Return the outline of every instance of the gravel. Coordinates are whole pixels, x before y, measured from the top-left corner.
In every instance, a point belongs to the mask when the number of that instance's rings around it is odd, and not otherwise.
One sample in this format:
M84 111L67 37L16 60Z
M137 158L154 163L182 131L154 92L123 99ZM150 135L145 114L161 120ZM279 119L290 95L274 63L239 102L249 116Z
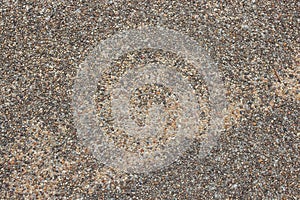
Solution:
M45 0L40 2L30 1L4 1L0 3L0 34L0 144L0 199L203 199L300 199L300 163L299 96L300 73L299 22L299 2L294 0L284 1L172 1L168 0L146 1L72 1L54 2ZM159 26L178 31L196 40L217 66L222 75L228 103L224 129L216 145L208 155L200 159L197 156L201 142L201 133L193 142L188 150L168 166L156 171L145 173L125 173L115 168L98 162L89 148L81 143L76 130L71 106L74 80L81 64L98 43L123 30L135 29L146 25ZM166 87L154 85L139 89L132 99L132 106L139 107L142 111L135 111L137 123L144 124L150 107L149 100L159 105L166 99L176 102ZM144 50L125 55L115 62L122 69L142 60L154 59L171 65L178 57L162 51ZM196 77L191 67L183 61L178 63L191 82L197 94L206 99L209 92L201 78ZM146 152L161 146L169 139L164 139L162 143L149 147L144 140L132 148L134 141L126 141L125 148L130 151L140 151L144 147ZM104 102L101 91L101 81L96 100L99 106ZM121 148L120 137L113 132L112 138ZM151 93L143 99L141 93ZM209 118L208 113L204 113L203 118ZM202 131L206 131L204 122ZM109 122L103 121L109 127Z

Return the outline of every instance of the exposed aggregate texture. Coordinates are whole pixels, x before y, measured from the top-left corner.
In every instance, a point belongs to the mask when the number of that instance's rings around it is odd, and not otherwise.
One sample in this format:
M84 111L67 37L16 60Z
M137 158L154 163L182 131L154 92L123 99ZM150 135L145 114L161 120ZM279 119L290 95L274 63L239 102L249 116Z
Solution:
M0 199L7 199L158 199L300 199L300 138L299 121L300 93L299 2L295 0L279 1L173 1L169 0L129 1L33 1L0 1L0 182ZM120 31L142 27L147 25L160 26L181 32L193 38L206 50L221 72L227 93L228 109L224 130L215 147L205 158L197 159L197 141L177 160L169 166L161 170L145 174L133 174L125 173L99 163L93 156L88 148L79 141L74 124L71 106L72 88L78 68L92 49L101 41ZM166 88L150 86L139 90L150 92L147 100L162 101L158 96L151 98L151 93L169 94ZM162 57L165 52L151 53L144 56ZM145 119L142 114L138 113L138 123L143 124ZM136 61L128 60L120 63L125 65ZM101 103L101 88L98 97L99 106ZM207 91L203 90L204 97Z

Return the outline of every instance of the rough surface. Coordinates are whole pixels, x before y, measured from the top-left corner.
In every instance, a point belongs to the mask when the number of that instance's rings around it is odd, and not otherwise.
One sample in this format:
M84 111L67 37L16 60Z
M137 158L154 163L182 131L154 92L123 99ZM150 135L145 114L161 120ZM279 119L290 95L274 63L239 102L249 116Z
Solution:
M4 1L0 2L0 92L0 199L38 198L67 199L85 198L90 199L224 199L228 198L241 199L300 199L300 174L299 85L300 74L299 21L299 2L294 0L284 1L217 1L177 1L162 0L158 1L110 1L99 3L98 1L30 2ZM222 73L227 91L228 111L224 132L211 153L202 159L196 159L197 141L182 157L165 169L147 174L127 174L100 164L79 141L74 126L71 106L72 86L79 66L96 44L119 31L140 27L145 25L158 25L179 31L195 39L207 51Z

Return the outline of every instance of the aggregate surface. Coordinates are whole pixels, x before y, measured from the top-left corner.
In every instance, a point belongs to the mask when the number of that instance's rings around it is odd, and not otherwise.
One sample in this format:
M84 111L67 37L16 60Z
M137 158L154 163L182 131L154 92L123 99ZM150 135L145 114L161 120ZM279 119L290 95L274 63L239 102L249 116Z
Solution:
M45 1L0 1L0 8L0 187L0 199L7 199L300 199L300 138L299 121L300 93L299 2L294 0L282 1L174 1L168 0L134 1ZM71 105L74 79L81 64L99 42L122 30L132 29L146 25L161 26L181 32L195 39L207 52L222 74L228 105L224 129L218 143L206 157L197 160L197 150L201 136L196 140L189 150L169 166L158 171L142 174L126 173L99 163L87 147L80 142L74 123ZM175 98L163 96L169 94L166 88L152 85L138 90L132 100L134 106L141 107L142 111L136 111L137 123L144 124L149 105L141 100L141 90L150 94L144 100L160 103L166 98L173 102ZM132 53L153 58L167 57L165 52L145 51ZM128 151L144 148L146 152L152 149L142 142L135 146L132 141L126 141ZM191 78L194 86L199 84L199 92L206 98L205 84L198 80ZM120 66L125 68L136 61L122 57ZM102 102L100 88L97 100L99 107ZM115 142L121 147L120 136L116 135ZM152 93L162 95L152 97ZM169 126L173 121L171 116ZM158 144L152 148L159 148Z

